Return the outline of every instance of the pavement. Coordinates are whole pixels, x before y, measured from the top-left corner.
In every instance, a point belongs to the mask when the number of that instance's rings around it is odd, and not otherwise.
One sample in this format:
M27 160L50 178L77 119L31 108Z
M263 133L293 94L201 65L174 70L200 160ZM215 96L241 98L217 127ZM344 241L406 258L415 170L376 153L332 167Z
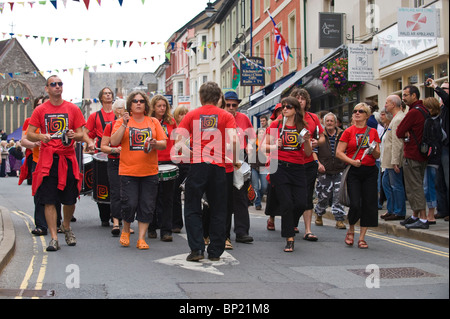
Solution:
M385 221L380 218L378 228L370 228L370 230L379 233L393 235L397 237L412 239L449 248L449 222L447 222L442 219L437 219L436 225L430 225L429 229L424 230L420 229L407 229L403 226L400 225L399 221ZM15 232L14 225L11 218L11 214L7 208L0 206L0 274L14 255L15 245ZM334 218L329 209L323 218L324 222L324 226L334 226L335 223ZM265 216L264 211L264 202L263 204L263 210L256 210L254 206L249 207L249 213L254 215ZM386 212L386 210L378 210L380 216ZM411 213L410 208L406 212ZM315 216L312 222L314 225Z

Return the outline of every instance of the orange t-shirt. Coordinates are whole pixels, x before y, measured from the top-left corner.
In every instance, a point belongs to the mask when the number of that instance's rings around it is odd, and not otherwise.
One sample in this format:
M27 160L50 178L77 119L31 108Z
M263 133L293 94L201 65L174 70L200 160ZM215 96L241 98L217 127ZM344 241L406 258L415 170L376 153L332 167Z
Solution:
M121 142L122 150L120 156L119 175L141 177L154 175L158 175L158 155L155 149L148 153L144 153L144 144L147 137L151 137L157 141L166 140L167 137L158 120L149 117L145 117L143 122L139 123L132 118L129 121ZM112 133L113 134L120 128L123 123L123 118L116 120Z
M33 158L33 162L37 163L39 159L40 149L40 147L34 147L32 150ZM25 135L27 135L28 131L28 125L26 129ZM40 131L39 127L36 131L36 133L39 133Z

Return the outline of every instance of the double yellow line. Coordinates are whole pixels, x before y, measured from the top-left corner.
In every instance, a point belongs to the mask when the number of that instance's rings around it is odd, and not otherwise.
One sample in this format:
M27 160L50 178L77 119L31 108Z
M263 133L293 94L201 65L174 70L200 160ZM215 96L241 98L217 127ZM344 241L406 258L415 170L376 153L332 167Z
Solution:
M29 289L31 277L35 270L38 265L36 261L37 257L42 254L42 261L40 265L34 290L42 290L43 282L47 268L48 260L48 255L45 249L46 245L44 236L32 236L33 242L33 255L22 282L20 286L20 290L24 290ZM21 211L11 211L16 215L22 219L25 223L30 233L34 227L34 219L27 214ZM23 299L19 295L16 299ZM32 297L32 299L40 299L37 297ZM39 245L38 239L41 241Z
M370 231L369 230L366 234L366 236L367 236L379 239L398 245L423 252L439 256L447 258L449 258L449 253L447 252L441 251L418 245L408 242L400 240L396 238L389 237L377 234Z

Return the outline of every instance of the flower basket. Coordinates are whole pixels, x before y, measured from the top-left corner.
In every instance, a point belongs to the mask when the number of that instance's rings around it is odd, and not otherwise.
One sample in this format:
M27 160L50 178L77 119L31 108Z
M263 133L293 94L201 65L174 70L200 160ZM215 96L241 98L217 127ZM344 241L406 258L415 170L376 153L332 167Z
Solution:
M353 100L358 90L366 83L362 82L352 82L348 81L348 58L338 58L331 61L326 65L328 66L322 68L320 79L322 81L324 88L330 91L335 95L341 100L348 98L349 100Z

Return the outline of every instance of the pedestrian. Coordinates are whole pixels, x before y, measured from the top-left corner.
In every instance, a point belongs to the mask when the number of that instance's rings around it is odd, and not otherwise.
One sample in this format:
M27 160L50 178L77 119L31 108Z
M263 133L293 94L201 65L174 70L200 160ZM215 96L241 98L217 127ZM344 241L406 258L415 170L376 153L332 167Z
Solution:
M267 129L269 125L269 120L267 116L268 115L263 115L259 117L260 121L260 128L265 129Z
M304 118L300 103L297 99L291 96L283 99L281 103L283 120L278 119L271 123L266 139L266 152L270 152L270 156L271 166L277 164L276 170L271 169L270 176L270 181L274 188L278 202L278 209L281 215L281 236L286 239L285 252L294 252L294 241L295 233L294 226L307 204L305 194L307 189L306 180L306 175L304 162L312 153L309 130L303 130L308 126ZM307 133L301 136L302 131Z
M111 123L107 124L103 132L103 135L101 141L101 152L108 154L107 172L108 174L109 188L110 206L111 218L113 222L113 227L111 231L112 235L116 237L120 235L120 221L122 217L121 200L121 181L119 173L120 154L122 149L121 144L113 147L110 142L111 138L111 132L115 124L116 120ZM116 119L122 118L122 117L126 110L126 101L122 99L118 99L113 103L112 108Z
M423 182L425 195L428 209L427 220L429 225L436 224L435 213L437 205L436 184L436 177L438 169L441 164L442 142L442 133L436 142L438 146L436 153L431 154L428 158L427 165ZM439 117L441 109L439 101L435 97L431 97L424 99L423 104L429 111L433 121L436 121L436 126L440 127L440 117Z
M114 93L110 88L106 87L99 92L98 98L102 106L101 110L91 114L88 119L85 129L89 137L96 140L96 148L100 150L103 135L106 125L112 123L115 119L115 115L112 108L113 103L114 99ZM111 210L110 203L97 202L101 224L104 227L109 227L111 218ZM100 174L107 176L107 171L104 171ZM94 153L98 153L95 150Z
M78 166L74 145L75 141L85 141L91 150L95 147L92 141L84 134L83 127L86 123L80 109L75 105L62 99L63 83L58 76L52 75L47 80L45 90L49 96L49 100L34 110L31 117L27 135L27 139L32 142L41 142L39 158L33 177L32 191L33 197L37 194L40 205L45 205L45 216L51 238L46 251L56 251L60 248L57 235L57 218L56 203L63 203L63 221L60 228L64 232L66 243L70 246L75 246L77 242L70 225L75 209L75 205L81 189L82 180Z
M249 118L244 114L237 111L239 104L241 101L235 91L228 91L224 93L225 104L224 109L234 117L240 142L239 142L241 149L239 158L244 162L248 163L248 154L252 153L252 149L256 138L255 132ZM248 180L244 180L243 186L239 188L233 185L233 198L231 203L232 207L232 213L234 217L234 231L236 235L236 242L245 243L249 243L253 242L253 237L249 235L250 226L248 191L251 181L251 177ZM232 218L229 214L227 221L227 229L231 229L231 222Z
M304 212L298 216L298 220L295 222L296 232L298 232L298 225L300 217L303 216L305 228L305 234L303 239L309 241L316 241L318 240L317 236L312 233L311 226L313 210L314 209L313 198L318 171L318 159L317 154L314 152L306 158L304 163L307 182L306 204L306 208ZM310 132L312 147L313 150L317 148L319 138L323 135L324 129L317 115L308 111L311 107L311 100L310 95L306 89L298 88L293 90L290 96L297 98L300 103L302 110L304 113L304 119L307 124L307 128Z
M399 223L409 229L415 228L428 229L429 225L427 221L426 210L426 200L423 188L423 182L428 159L420 153L418 144L422 139L425 118L422 112L429 113L420 99L420 90L415 86L406 86L403 90L403 101L409 106L409 110L402 121L399 125L396 133L398 138L406 139L404 145L404 151L403 168L406 196L413 212L412 216Z
M381 162L381 168L384 170L382 178L382 184L387 204L386 206L387 212L379 217L387 221L396 220L404 220L406 213L406 199L403 178L403 151L404 143L403 139L398 138L396 134L399 125L405 117L405 113L403 111L401 98L397 95L391 95L387 97L385 104L385 110L393 117L384 136L383 141L383 146Z
M319 138L317 151L318 161L318 175L316 187L317 204L314 209L317 216L315 223L318 226L323 226L322 217L325 213L331 198L331 211L336 221L336 229L346 229L344 222L346 215L345 207L339 203L338 195L342 173L345 168L345 163L336 157L336 150L343 131L337 127L337 116L333 113L329 113L324 116L323 120L325 127L324 134Z
M253 151L249 157L249 160L251 168L251 182L256 194L256 198L254 204L256 210L262 210L262 200L263 196L267 194L267 179L268 169L266 166L267 158L265 153L261 147L260 147L264 141L266 129L260 127L257 131L257 139L255 140L255 144L253 148Z
M5 177L7 176L7 172L6 167L8 162L8 167L9 165L9 154L7 144L8 144L6 140L1 140L0 145L1 158L2 158L0 170L0 177Z
M190 163L177 163L178 171L178 176L175 182L174 189L173 210L172 233L180 233L184 225L183 218L182 192L181 187L182 183L185 181L188 171L190 167ZM184 117L189 111L187 107L183 106L179 106L174 110L173 115L177 126L179 125ZM176 141L176 133L174 138ZM178 156L179 154L174 155Z
M130 225L136 219L138 223L138 238L136 247L141 250L150 249L145 239L149 224L152 220L156 205L158 185L158 157L157 150L162 150L166 148L166 135L157 119L149 117L150 103L148 96L143 91L134 91L127 97L127 109L123 116L115 122L110 142L113 147L121 145L122 149L120 155L119 172L121 183L121 196L123 227L119 241L122 246L126 247L130 246Z
M380 141L377 130L367 126L367 121L371 115L370 107L364 103L359 103L354 107L352 119L354 124L345 130L340 139L335 156L347 164L352 165L348 173L347 182L347 187L350 200L350 205L348 213L349 228L345 240L346 245L352 246L354 241L355 225L359 220L360 223L360 235L358 243L358 247L362 249L369 248L364 238L369 227L378 227L377 188L378 170L375 162L380 155L379 145ZM358 148L360 148L354 160L352 159Z
M437 192L437 211L434 218L444 218L445 222L449 220L448 190L449 190L449 115L448 111L449 105L449 85L448 81L444 81L439 87L433 79L428 79L427 82L428 86L434 88L435 91L440 98L441 109L440 114L441 125L443 134L443 137L441 153L441 163L438 169L436 184Z
M200 88L199 93L202 106L189 112L184 118L180 124L177 131L179 135L176 149L184 149L182 162L191 161L191 166L187 176L185 190L185 224L190 252L186 259L188 261L198 261L204 258L205 243L203 238L202 219L202 197L206 193L211 213L209 230L210 242L207 249L209 260L218 260L224 251L226 236L227 206L224 202L226 195L226 176L225 172L226 154L230 155L234 166L239 168L238 158L239 142L236 131L236 124L233 116L228 112L217 107L222 95L220 87L215 82L206 82ZM192 153L185 143L188 138L192 138ZM226 152L226 142L231 144L232 155Z
M156 238L157 236L156 229L160 229L160 240L166 242L172 242L173 238L172 234L173 222L173 204L176 180L176 176L175 176L159 181L156 209L153 219L149 224L148 233L149 238ZM150 116L155 118L159 121L162 128L168 138L167 143L167 147L163 150L158 150L158 165L161 171L162 165L171 165L178 170L178 169L171 160L171 151L174 143L171 137L174 130L176 130L177 124L171 113L169 101L163 95L155 95L150 102Z

